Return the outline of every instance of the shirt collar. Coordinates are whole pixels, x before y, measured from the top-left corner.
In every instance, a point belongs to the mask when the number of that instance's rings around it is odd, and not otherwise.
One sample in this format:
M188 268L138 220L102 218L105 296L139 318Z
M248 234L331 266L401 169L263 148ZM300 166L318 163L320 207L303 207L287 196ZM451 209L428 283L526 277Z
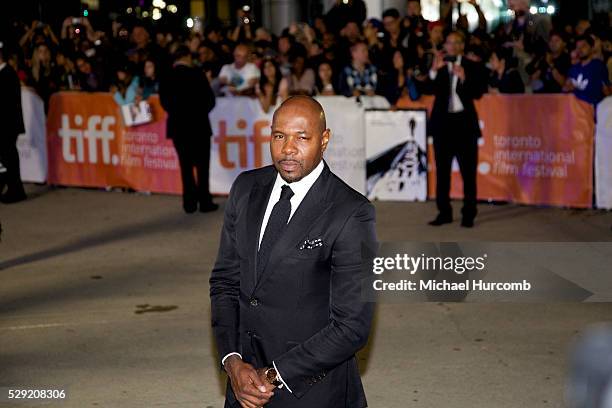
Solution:
M450 62L447 63L452 66L453 64L457 65L461 65L462 59L462 55L457 55L457 58L455 62L454 63Z
M320 176L324 168L324 163L322 159L317 166L307 175L298 181L287 183L281 176L279 172L277 175L274 188L279 189L284 185L289 185L295 196L300 197L304 197L312 186Z

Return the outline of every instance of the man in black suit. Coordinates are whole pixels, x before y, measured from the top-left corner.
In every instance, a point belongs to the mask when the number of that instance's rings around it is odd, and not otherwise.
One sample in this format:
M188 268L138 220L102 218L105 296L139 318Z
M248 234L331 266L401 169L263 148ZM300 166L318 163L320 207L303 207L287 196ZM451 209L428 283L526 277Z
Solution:
M242 173L234 182L226 206L219 252L210 280L212 320L220 360L229 377L225 407L318 408L367 407L355 355L368 341L374 305L361 298L361 282L368 269L361 267L362 261L368 261L376 246L375 211L366 198L352 189L330 171L322 156L330 137L322 107L311 97L297 96L285 101L274 113L270 146L273 165Z
M213 203L209 188L210 143L212 131L208 114L213 108L215 104L215 96L205 75L200 71L192 66L192 57L189 48L185 46L179 46L175 53L175 62L170 72L161 80L159 89L160 101L167 114L167 137L172 139L179 159L183 189L183 207L186 213L194 213L199 208L201 212L215 211L219 207ZM194 166L197 171L197 183L194 177Z
M450 187L452 159L456 157L459 164L464 186L464 204L462 210L462 227L473 227L475 217L477 213L477 197L476 182L478 151L478 139L481 135L477 113L473 101L481 97L486 88L486 75L481 67L463 56L465 41L463 33L455 31L448 35L444 46L445 54L441 52L436 55L429 74L435 96L435 100L430 119L430 133L433 137L436 166L436 201L439 214L429 225L437 226L452 222L453 218L450 200Z
M4 47L0 45L0 123L2 127L0 134L0 170L0 201L7 203L13 203L25 200L26 196L20 176L20 169L19 156L17 148L17 141L19 134L25 133L22 111L20 82L15 71L4 59ZM5 187L8 189L2 194Z

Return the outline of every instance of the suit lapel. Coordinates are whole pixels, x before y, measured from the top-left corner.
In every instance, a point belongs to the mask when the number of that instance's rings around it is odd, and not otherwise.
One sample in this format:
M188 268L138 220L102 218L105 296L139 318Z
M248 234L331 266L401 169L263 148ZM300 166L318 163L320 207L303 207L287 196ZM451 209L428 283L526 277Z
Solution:
M326 163L324 163L324 169L320 176L310 189L297 209L291 218L283 234L277 241L271 251L270 257L255 286L254 291L258 288L275 269L276 264L282 259L283 255L293 247L298 245L300 240L304 238L304 235L317 219L323 215L331 205L326 200L328 186L331 173Z
M257 277L257 257L259 238L264 215L274 184L277 172L274 171L269 174L263 175L258 179L250 193L249 198L247 212L247 251L250 271L247 275L248 280L246 288L254 288Z

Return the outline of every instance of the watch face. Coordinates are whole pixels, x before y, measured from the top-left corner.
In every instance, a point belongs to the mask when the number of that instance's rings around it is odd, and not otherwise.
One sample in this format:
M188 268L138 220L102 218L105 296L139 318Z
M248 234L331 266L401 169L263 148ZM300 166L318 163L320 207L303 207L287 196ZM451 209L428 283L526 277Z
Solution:
M273 368L271 368L267 370L266 374L266 378L269 383L274 384L277 382L277 373L275 369Z

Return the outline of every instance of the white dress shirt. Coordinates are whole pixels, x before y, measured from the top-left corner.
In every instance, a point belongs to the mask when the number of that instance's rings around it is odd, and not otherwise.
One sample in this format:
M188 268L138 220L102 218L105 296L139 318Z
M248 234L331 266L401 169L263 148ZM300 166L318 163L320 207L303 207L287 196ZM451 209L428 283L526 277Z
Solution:
M265 211L259 237L258 249L261 242L271 213L274 206L280 199L282 188L284 185L288 185L294 193L290 200L291 204L291 211L288 223L297 209L312 186L316 181L324 169L324 164L322 159L319 164L307 175L300 180L295 182L289 183L282 179L280 173L278 173Z
M449 108L449 112L453 113L462 112L464 109L462 102L456 91L458 82L459 80L458 76L453 74L453 70L453 65L461 65L462 56L458 54L456 62L447 62L447 67L449 74L452 74L452 82L451 93L449 97L452 101L452 109ZM429 74L432 81L437 77L437 71L432 69Z
M258 247L259 248L274 205L279 201L281 194L282 187L287 184L295 194L290 198L291 206L291 213L288 221L289 223L293 215L301 203L312 186L320 176L325 166L322 159L317 166L306 176L300 180L295 182L289 183L284 180L278 172L264 215L260 232ZM282 378L273 360L273 365L282 384L279 388L284 385L288 391L292 392ZM241 354L236 352L231 352L222 358L222 366L226 359L232 355L237 355L242 358Z

